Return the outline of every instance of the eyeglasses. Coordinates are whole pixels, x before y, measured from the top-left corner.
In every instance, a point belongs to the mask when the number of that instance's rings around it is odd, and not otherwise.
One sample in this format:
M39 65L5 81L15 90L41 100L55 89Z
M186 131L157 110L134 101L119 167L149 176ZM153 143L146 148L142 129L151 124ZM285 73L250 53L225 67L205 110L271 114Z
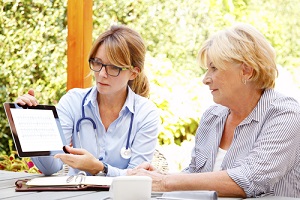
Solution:
M112 65L108 65L101 63L98 59L92 58L90 58L89 61L89 66L92 71L99 72L101 71L103 67L104 67L107 74L111 76L116 77L120 74L121 71L129 70L129 68L123 67L119 67Z

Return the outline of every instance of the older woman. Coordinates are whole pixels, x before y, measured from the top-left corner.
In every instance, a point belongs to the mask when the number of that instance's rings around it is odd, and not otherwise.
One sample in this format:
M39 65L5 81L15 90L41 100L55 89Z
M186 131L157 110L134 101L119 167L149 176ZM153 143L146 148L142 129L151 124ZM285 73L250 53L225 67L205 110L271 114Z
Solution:
M300 197L300 106L296 100L274 91L275 80L277 75L274 50L261 33L251 26L246 24L239 24L235 26L216 33L204 43L199 53L199 62L208 69L203 81L209 88L216 104L210 107L203 115L198 128L190 165L181 174L169 174L165 175L158 172L148 163L144 163L127 174L131 175L147 175L153 177L153 191L195 190L216 190L219 196L256 197L267 195Z

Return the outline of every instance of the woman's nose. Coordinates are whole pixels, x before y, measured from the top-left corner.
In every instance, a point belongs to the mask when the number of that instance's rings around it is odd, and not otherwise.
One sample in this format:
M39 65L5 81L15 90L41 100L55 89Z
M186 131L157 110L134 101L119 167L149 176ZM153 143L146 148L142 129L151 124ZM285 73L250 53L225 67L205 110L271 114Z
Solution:
M206 85L210 84L212 82L212 78L209 76L205 76L203 80L203 83Z
M103 66L99 72L99 75L102 76L107 77L108 75L106 71L106 68Z

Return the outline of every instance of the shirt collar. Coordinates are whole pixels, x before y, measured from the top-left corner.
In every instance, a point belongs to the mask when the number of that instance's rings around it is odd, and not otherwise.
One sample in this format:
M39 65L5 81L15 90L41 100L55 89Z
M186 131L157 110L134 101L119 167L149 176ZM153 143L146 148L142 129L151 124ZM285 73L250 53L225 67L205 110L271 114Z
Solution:
M266 111L269 106L273 103L273 100L271 100L276 98L276 91L275 93L274 89L265 89L256 106L246 119L247 121L244 122L250 122L251 120L260 121L262 117L263 117L262 112Z
M129 86L128 87L128 94L126 100L120 113L122 114L122 112L126 112L127 109L132 113L134 114L135 94ZM86 99L83 105L85 106L89 104L90 102L95 108L98 103L97 100L97 94L98 92L96 86L92 87L85 90L85 96L91 89L91 91L86 97Z
M95 107L97 103L97 91L98 93L96 86L95 86L91 88L87 88L85 91L85 94L84 94L86 97L85 101L83 105L85 106L89 104L90 103ZM87 94L90 90L90 92L87 96Z
M121 112L125 112L122 110L126 110L126 108L132 113L134 114L135 97L135 94L129 86L128 87L128 94L126 100L122 109Z
M256 106L248 116L244 120L241 124L249 123L253 120L256 121L260 121L263 115L260 113L268 108L268 106L273 102L269 100L272 99L276 98L276 92L272 89L265 89L265 90L262 95ZM216 109L212 110L212 114L213 114L220 117L226 116L229 114L230 110L226 107L219 104L217 105L220 105L214 108Z

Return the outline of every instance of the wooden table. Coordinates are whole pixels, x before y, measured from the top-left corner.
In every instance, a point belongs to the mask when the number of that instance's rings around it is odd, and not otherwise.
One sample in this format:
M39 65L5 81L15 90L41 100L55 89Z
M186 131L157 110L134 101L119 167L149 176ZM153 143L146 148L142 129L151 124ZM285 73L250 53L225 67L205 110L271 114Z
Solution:
M103 199L109 196L109 192L91 191L71 191L67 192L63 191L47 192L46 191L40 192L15 192L15 181L19 179L33 178L36 177L42 176L44 175L26 173L20 172L12 172L0 170L0 199L19 200L24 200L28 199L33 200L37 199L44 200L65 199L80 200L96 199L99 200Z
M97 191L61 191L45 192L47 191L39 192L15 192L15 180L22 179L38 177L44 175L26 173L20 172L12 172L0 170L0 199L15 200L26 200L28 199L33 200L37 199L42 200L68 199L77 200L84 200L93 199L102 200L109 197L109 192ZM300 198L275 197L274 197L265 197L259 199L263 200L300 200ZM239 198L218 198L221 200L239 200ZM253 197L249 199L254 199ZM156 199L152 198L154 200Z

